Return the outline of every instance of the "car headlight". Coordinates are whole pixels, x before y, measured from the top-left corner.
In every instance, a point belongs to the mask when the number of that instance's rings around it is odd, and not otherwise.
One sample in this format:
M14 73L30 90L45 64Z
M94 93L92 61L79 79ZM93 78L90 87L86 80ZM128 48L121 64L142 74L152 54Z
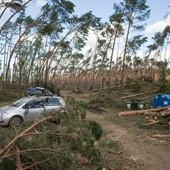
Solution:
M7 112L4 112L0 115L4 116L10 113Z

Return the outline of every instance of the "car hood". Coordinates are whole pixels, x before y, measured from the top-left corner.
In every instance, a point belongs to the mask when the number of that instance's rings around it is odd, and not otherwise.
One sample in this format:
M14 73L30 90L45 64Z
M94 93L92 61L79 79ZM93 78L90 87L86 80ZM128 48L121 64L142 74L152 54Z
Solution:
M10 105L2 107L0 109L0 114L4 113L5 112L11 113L10 112L15 110L16 108L17 107L9 106Z

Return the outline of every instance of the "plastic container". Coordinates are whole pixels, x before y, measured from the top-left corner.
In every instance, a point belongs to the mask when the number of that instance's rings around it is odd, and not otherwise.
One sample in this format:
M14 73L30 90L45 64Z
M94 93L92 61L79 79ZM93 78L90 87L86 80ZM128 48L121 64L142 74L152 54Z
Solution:
M138 105L139 109L142 110L144 109L144 103L143 102L139 102Z
M148 100L145 104L145 108L148 109L152 108L151 107L151 102L149 101Z
M138 110L139 109L138 105L138 101L133 101L135 102L132 102L131 106L131 110Z
M132 102L131 101L127 101L126 104L126 108L129 110L131 110L131 106Z

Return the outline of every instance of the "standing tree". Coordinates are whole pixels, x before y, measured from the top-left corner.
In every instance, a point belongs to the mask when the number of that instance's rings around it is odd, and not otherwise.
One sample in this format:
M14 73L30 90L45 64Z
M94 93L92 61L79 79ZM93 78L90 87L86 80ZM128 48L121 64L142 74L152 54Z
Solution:
M127 26L126 36L125 39L125 43L123 57L122 69L121 80L121 88L123 88L124 74L125 61L127 52L128 42L130 31L131 27L132 28L135 30L139 30L143 29L143 25L145 25L141 22L144 21L149 17L150 12L149 8L146 4L146 0L123 0L119 5L115 4L114 5L115 13L120 14L118 13L122 14L123 18L122 18L124 22ZM138 25L136 24L140 22L140 25Z
M123 15L120 13L116 13L111 16L110 17L110 23L113 25L114 29L114 37L111 49L110 65L109 68L109 86L111 83L112 77L112 73L113 57L114 51L117 38L118 38L122 35L124 31L122 23L123 23Z

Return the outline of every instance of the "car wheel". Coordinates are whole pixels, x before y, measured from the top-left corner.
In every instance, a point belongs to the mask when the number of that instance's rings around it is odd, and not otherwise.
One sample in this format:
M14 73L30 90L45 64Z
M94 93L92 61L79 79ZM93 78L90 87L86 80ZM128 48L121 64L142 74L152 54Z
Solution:
M21 117L17 116L13 117L12 117L9 122L9 126L12 127L16 127L23 123L23 119Z

